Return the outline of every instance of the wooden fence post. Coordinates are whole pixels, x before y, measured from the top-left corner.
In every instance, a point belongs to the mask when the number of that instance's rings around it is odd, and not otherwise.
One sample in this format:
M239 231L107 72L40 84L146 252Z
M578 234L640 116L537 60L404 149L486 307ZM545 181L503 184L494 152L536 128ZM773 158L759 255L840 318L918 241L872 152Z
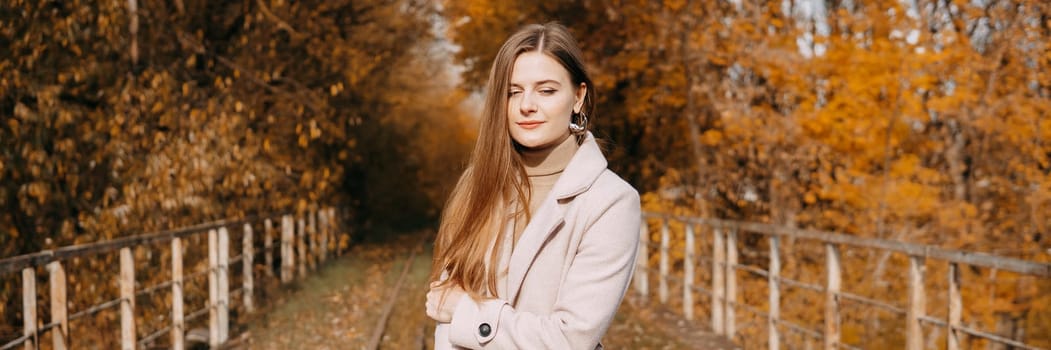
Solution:
M281 257L281 279L282 283L288 283L293 279L294 269L294 259L295 259L293 250L294 238L294 230L291 216L286 214L282 218Z
M640 230L640 242L638 248L638 255L636 263L636 284L640 295L644 301L648 301L648 247L649 243L648 222L644 216L641 221Z
M331 208L326 208L325 213L325 228L329 237L328 248L333 256L337 256L337 250L339 242L339 238L336 236L336 232L333 223L333 212Z
M51 322L59 324L53 329L52 334L54 349L63 350L68 348L69 340L69 326L67 304L67 277L61 262L55 261L48 264L50 297Z
M727 254L726 259L726 271L724 276L726 289L724 311L726 320L724 326L726 337L732 340L736 332L735 304L736 300L736 266L738 262L737 237L737 230L733 229L728 232L726 243Z
M23 310L24 334L26 337L24 344L24 350L36 350L38 347L37 322L36 283L36 273L34 267L27 267L22 270L23 288Z
M685 231L686 236L685 240L684 257L684 274L683 297L683 307L684 315L687 320L693 320L694 314L693 289L694 277L694 272L695 238L692 224L688 222L684 222L686 226Z
M328 226L324 223L327 221L326 214L327 209L319 209L316 214L318 223L317 227L321 238L321 258L322 262L326 261L328 257L329 253L329 242L330 240Z
M242 249L243 291L243 304L247 312L252 312L254 308L253 301L254 284L253 273L254 254L253 239L253 229L249 223L245 223L243 231Z
M909 282L909 304L907 312L906 339L906 349L911 350L922 350L924 346L921 319L924 315L925 309L924 277L925 273L925 257L914 255L910 257Z
M775 350L779 349L779 332L777 328L777 323L779 319L780 290L779 285L780 272L781 266L779 248L779 235L770 235L769 250L770 258L768 272L769 305L768 316L768 349Z
M949 264L949 270L948 277L949 281L948 317L947 346L948 350L959 350L961 343L961 333L956 330L961 326L962 304L960 289L960 274L958 264L954 262Z
M338 256L338 251L340 239L337 235L337 231L335 226L334 217L334 213L335 213L333 208L326 208L326 220L325 224L328 231L330 241L329 243L331 251L334 256Z
M335 235L335 231L332 222L332 212L328 207L324 212L325 214L325 221L323 226L325 227L326 234L328 238L327 242L326 251L334 257L336 254L335 250L338 243L338 239Z
M712 326L713 330L716 334L725 335L724 318L724 300L725 286L724 282L726 246L724 242L724 236L721 228L714 228L713 233L712 293L713 293L712 302Z
M323 236L319 226L318 225L318 218L317 216L318 212L317 208L309 213L308 221L309 229L314 237L316 262L319 268L325 259L324 255L324 251L322 245Z
M659 269L659 284L658 288L659 300L661 304L666 304L668 300L668 290L667 279L669 272L669 229L667 219L662 221L661 234Z
M824 346L825 350L833 350L837 348L840 342L840 326L838 294L841 287L841 271L840 258L838 247L831 243L826 243L826 272L827 276L826 285L826 298Z
M307 253L306 240L305 223L304 219L301 217L297 219L297 242L298 268L299 278L305 277L307 273L307 265L311 258Z
M219 316L218 306L219 304L218 269L218 235L215 229L208 230L208 267L209 301L208 307L209 313L209 347L216 348L220 345Z
M185 330L184 321L183 298L183 253L182 249L181 238L175 237L171 243L172 267L172 274L173 278L172 287L172 318L173 322L171 331L172 347L174 349L181 350L185 348L184 339Z
M328 218L329 222L335 241L337 253L339 255L345 254L345 249L349 249L349 245L351 232L349 231L349 227L345 227L340 224L344 223L339 219L339 212L334 208L329 208L330 212ZM342 244L344 237L348 243L346 248Z
M229 291L229 235L227 227L220 227L218 233L218 269L217 273L218 277L218 282L219 302L218 306L219 328L219 338L220 344L224 343L228 338L229 322L229 306L230 302Z
M120 306L121 324L121 341L123 350L134 350L136 347L136 327L134 318L135 298L135 275L133 259L131 248L126 247L120 249L120 272L119 285L121 300Z
M336 226L335 209L329 206L326 210L326 225L329 232L330 238L330 244L332 251L333 256L337 257L341 255L340 244L341 239L338 230Z
M324 260L324 252L322 248L322 237L318 229L317 222L317 210L308 211L308 230L312 238L312 254L316 263L314 267L319 267Z
M274 277L273 268L273 260L272 243L273 239L272 226L272 222L270 218L264 219L264 260L266 268L264 269L267 277Z
M312 271L316 269L317 256L316 241L312 228L309 224L311 215L311 211L307 210L305 213L305 218L302 218L303 221L304 237L306 244L306 254L308 271Z

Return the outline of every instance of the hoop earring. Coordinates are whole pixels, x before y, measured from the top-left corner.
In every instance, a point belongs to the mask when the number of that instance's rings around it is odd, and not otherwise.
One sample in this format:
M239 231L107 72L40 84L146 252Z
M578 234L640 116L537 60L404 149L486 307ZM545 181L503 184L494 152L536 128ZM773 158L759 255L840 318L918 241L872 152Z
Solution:
M586 114L581 112L571 114L571 121L569 125L569 129L571 133L576 135L580 135L584 134L587 130L588 124L588 120ZM572 120L576 118L576 121Z

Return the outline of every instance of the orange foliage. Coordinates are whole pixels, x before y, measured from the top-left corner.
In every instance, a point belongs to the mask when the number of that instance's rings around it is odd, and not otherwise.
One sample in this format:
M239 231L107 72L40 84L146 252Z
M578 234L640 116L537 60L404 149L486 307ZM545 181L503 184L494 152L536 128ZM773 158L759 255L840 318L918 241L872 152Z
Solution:
M524 23L559 20L568 25L584 47L599 92L598 114L592 118L598 135L610 140L610 166L642 190L646 210L759 221L1046 261L1051 251L1051 141L1051 71L1050 4L1031 0L999 1L980 6L973 2L916 1L916 6L893 0L866 2L818 2L825 11L806 14L813 2L666 1L562 2L514 6L496 0L448 1L445 16L453 23L452 34L463 47L457 58L468 65L468 86L477 87L502 36ZM980 272L965 274L965 280L994 287L970 291L987 295L985 302L968 303L968 313L980 326L1002 333L1024 328L1028 341L1045 344L1036 334L1050 333L1046 282ZM848 277L862 295L904 295L904 285L895 285L883 267L887 258L871 252L846 269L861 272ZM877 339L888 334L871 333L865 323L847 323L847 339ZM814 319L813 310L798 308L782 312L804 319ZM821 263L801 269L800 275L821 275ZM901 336L871 346L900 347ZM929 304L944 305L944 296L936 296ZM944 288L945 281L939 277L931 288ZM651 230L652 242L659 238L659 230Z
M178 1L58 2L10 0L0 13L0 150L0 258L199 223L216 219L312 209L317 203L344 207L352 222L369 227L430 225L436 218L445 193L455 180L472 135L450 75L433 73L448 67L428 53L441 52L431 31L434 4L410 1ZM106 255L71 263L71 294L77 295L74 312L117 294L108 274L76 276L76 271L112 269L115 256ZM20 307L0 306L0 339L9 340L20 335ZM5 301L17 300L18 276L0 276L0 294ZM138 274L143 285L152 285L165 276L155 272ZM165 262L166 248L157 254L137 252Z

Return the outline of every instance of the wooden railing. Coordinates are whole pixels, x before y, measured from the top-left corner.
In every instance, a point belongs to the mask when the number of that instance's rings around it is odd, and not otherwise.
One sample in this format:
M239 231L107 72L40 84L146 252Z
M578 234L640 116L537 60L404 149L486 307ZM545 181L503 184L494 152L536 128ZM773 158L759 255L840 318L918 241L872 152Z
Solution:
M255 270L261 266L265 277L274 278L274 229L272 219L281 217L279 249L281 283L291 282L297 276L304 276L326 260L329 255L342 254L336 239L347 233L341 229L335 208L324 208L294 219L291 214L269 217L255 217L242 220L224 220L178 229L89 244L64 247L0 260L0 274L4 279L21 269L24 331L21 337L6 342L0 350L12 349L21 345L25 350L38 349L42 338L50 331L54 350L70 348L70 322L112 308L120 308L120 342L122 350L146 347L167 333L173 349L183 349L186 344L186 324L208 313L208 343L213 349L229 339L231 294L241 294L242 308L250 313L254 308ZM91 306L71 314L67 307L67 294L78 290L67 290L68 284L63 262L76 257L90 257L119 250L119 273L116 277L119 287L119 298ZM139 290L135 288L136 281L133 248L157 249L149 245L171 242L171 279ZM171 288L171 324L156 330L141 338L136 327L135 311L136 299L166 288ZM206 233L208 263L205 269L183 273L183 260L187 248L183 244L183 239ZM185 314L183 286L185 281L206 274L208 279L208 303L201 308ZM49 276L50 321L38 328L36 277L36 268L45 266ZM241 226L242 250L236 257L230 258L230 229ZM242 262L242 287L230 291L230 265ZM253 235L253 224L261 224L264 232L262 242L258 242ZM257 245L262 247L264 266L255 263Z
M644 299L649 295L649 250L657 249L659 255L658 296L660 303L667 303L669 298L668 279L681 282L683 315L686 319L694 319L694 293L706 294L711 300L711 327L717 333L733 340L736 333L736 311L742 310L765 320L768 349L779 349L782 338L780 331L782 327L823 342L823 349L847 348L854 349L859 347L841 342L840 317L840 300L849 300L906 316L905 349L916 350L925 348L923 323L947 330L946 349L959 350L966 335L1022 349L1039 349L1032 345L969 327L961 322L962 309L960 268L971 267L1008 271L1041 279L1051 278L1051 264L895 241L860 237L836 233L801 229L758 223L680 216L645 212L637 269L635 273L635 288ZM903 308L890 301L866 297L842 289L841 246L876 250L885 253L903 254L908 257L908 302ZM820 285L787 278L781 275L782 255L780 248L782 239L817 242L824 246L825 284ZM782 287L801 288L824 294L824 326L822 330L814 330L782 317L780 304ZM925 284L927 258L947 264L947 289L939 291L947 296L947 319L934 318L926 313L927 295ZM768 300L765 309L738 301L737 271L745 271L766 279ZM739 264L739 236L746 234L758 235L768 240L769 251L766 269ZM712 233L711 256L707 261L711 269L710 289L694 283L695 269L700 259L696 251L695 227L705 227ZM685 226L681 278L670 275L670 237L669 221ZM660 242L650 242L649 222L659 222Z

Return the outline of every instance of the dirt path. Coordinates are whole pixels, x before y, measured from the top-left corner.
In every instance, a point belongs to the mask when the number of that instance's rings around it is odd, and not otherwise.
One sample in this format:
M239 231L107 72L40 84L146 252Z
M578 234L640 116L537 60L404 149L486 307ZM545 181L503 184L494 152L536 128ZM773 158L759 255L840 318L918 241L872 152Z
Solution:
M328 263L318 272L295 283L278 297L267 313L259 315L247 325L247 330L227 348L239 349L365 349L412 248L418 247L420 238L406 236L397 242L379 245L359 244L348 254ZM682 321L676 316L658 307L643 305L629 296L622 305L603 342L607 349L734 349L732 345L693 324ZM433 349L433 323L424 314L424 301L431 256L431 246L426 245L418 252L397 297L380 345L380 349Z
M241 349L364 349L372 335L392 288L401 272L410 249L419 245L412 241L413 237L405 237L398 242L387 244L361 244L334 261L330 261L316 273L294 283L277 297L269 312L259 315L248 324L245 332L228 348ZM413 286L423 284L427 277L425 271L430 262L429 254L418 254L404 284L401 299L411 292ZM390 319L391 322L405 322L399 319L406 303L399 300ZM424 307L420 301L419 311ZM394 333L399 339L403 335Z
M735 350L740 348L731 343L724 338L714 334L696 322L687 321L680 316L653 302L644 303L629 290L629 294L622 303L614 321L604 338L603 343L606 349L694 349L717 350Z

